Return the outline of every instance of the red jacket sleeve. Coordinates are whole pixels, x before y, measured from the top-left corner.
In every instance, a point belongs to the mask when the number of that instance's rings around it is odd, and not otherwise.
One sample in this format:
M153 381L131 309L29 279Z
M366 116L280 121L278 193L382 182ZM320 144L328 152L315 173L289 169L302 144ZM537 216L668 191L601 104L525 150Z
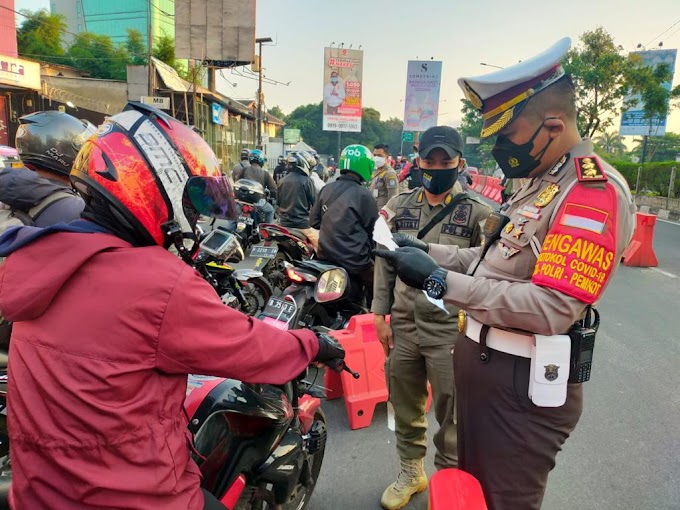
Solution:
M408 177L409 173L410 165L405 165L400 172L398 176L398 182L402 182Z
M180 272L174 288L170 294L159 332L156 351L156 367L165 373L189 373L232 378L251 383L282 384L296 378L314 358L318 351L318 342L314 333L306 330L282 331L225 306L218 297L213 288L188 266Z

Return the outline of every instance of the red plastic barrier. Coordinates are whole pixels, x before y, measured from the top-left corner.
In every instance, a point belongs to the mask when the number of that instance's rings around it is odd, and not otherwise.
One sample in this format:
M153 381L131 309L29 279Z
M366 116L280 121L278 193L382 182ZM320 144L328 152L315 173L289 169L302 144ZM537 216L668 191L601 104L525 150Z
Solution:
M474 187L474 191L478 193L482 192L486 184L487 176L479 176L479 178L477 182Z
M624 251L622 256L623 264L627 266L650 267L654 267L658 266L657 258L653 250L653 242L654 226L656 222L656 216L638 212L636 215L636 229L632 241Z
M499 185L494 187L489 197L490 198L496 202L501 204L502 200L501 192L503 188Z
M428 510L487 510L487 506L485 500L481 487L477 479L464 471L453 468L439 470L432 476L430 481Z
M351 430L370 426L376 405L388 401L388 394L385 375L385 356L383 348L377 337L373 314L364 314L351 317L347 330L330 331L345 350L345 361L350 368L360 374L360 379L354 379L347 371L339 375L329 370L326 371L324 382L326 389L327 399L334 399L344 395ZM426 409L430 408L431 398L430 393Z

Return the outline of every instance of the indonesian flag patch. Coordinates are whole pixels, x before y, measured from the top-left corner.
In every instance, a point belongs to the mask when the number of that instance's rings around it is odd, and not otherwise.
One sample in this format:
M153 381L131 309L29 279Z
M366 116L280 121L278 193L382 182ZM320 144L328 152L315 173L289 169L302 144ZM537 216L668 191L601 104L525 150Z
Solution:
M598 188L577 184L569 193L542 243L542 247L533 272L532 283L539 286L553 289L575 298L587 304L594 304L601 295L618 260L616 252L617 248L617 226L618 204L616 191L611 183L606 182L603 188ZM598 204L596 208L590 204Z

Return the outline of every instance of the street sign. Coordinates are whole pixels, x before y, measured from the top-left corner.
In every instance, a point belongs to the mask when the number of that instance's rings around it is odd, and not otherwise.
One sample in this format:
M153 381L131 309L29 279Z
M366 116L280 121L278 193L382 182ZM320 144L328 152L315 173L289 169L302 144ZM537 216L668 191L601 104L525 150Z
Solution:
M170 98L162 97L141 96L141 103L149 105L161 109L170 110Z
M298 143L301 139L301 129L284 128L283 132L284 134L283 139L284 137L284 144L294 144Z
M413 142L414 140L414 132L407 131L403 131L402 134L402 141L405 142Z

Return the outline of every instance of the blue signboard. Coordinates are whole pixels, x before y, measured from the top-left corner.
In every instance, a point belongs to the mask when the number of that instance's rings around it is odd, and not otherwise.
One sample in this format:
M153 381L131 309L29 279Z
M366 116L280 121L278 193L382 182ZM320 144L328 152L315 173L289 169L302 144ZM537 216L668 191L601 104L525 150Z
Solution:
M636 94L626 97L625 102L628 103L632 101L634 105L622 113L619 135L624 136L646 135L650 136L664 136L666 127L667 117L654 116L651 120L651 125L649 119L644 118L643 106L640 100L640 96ZM663 63L668 64L671 70L671 80L663 84L669 91L671 88L673 73L675 68L677 49L670 49L668 50L657 50L633 52L641 58L644 65L651 67Z
M228 110L224 108L218 103L212 103L212 122L215 124L224 125L228 125Z

